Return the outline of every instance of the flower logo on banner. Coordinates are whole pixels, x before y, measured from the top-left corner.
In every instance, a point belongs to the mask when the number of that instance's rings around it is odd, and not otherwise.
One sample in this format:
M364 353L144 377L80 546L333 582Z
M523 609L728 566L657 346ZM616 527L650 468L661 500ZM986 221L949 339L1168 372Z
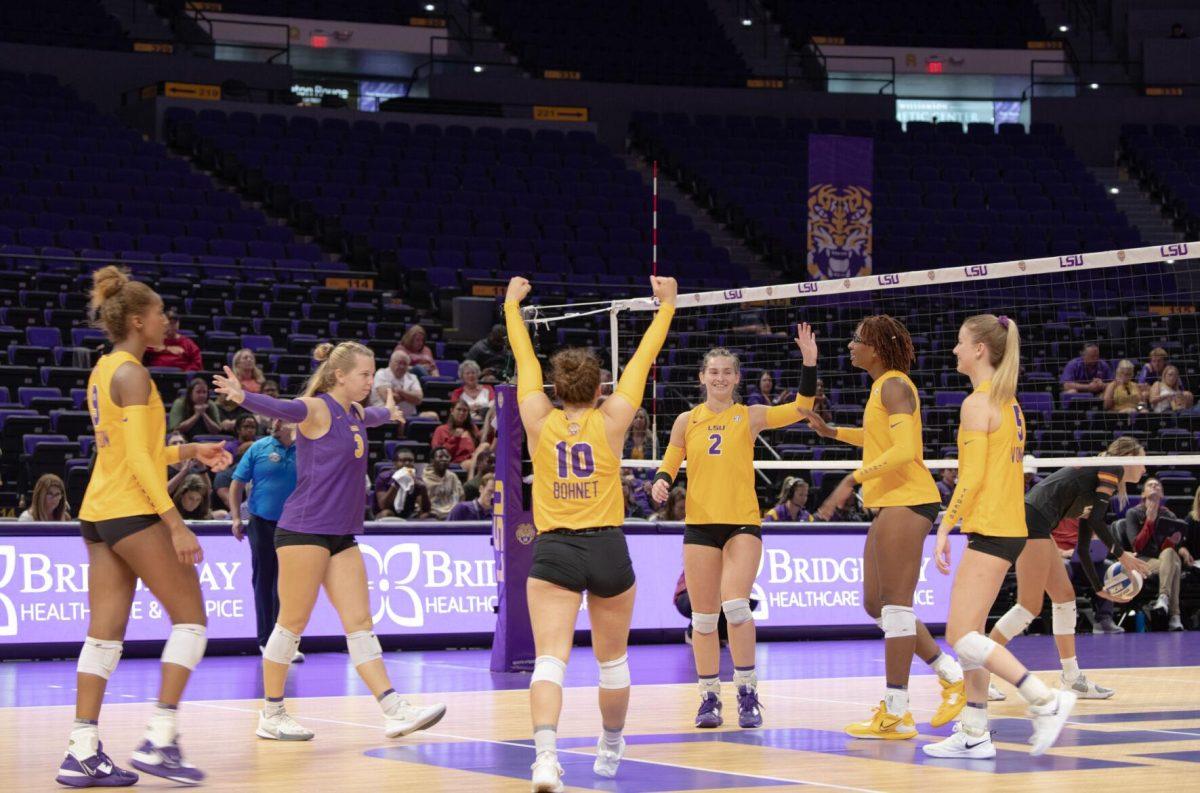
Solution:
M415 543L401 543L391 546L383 553L367 544L359 543L362 555L373 560L377 566L374 570L367 565L368 586L371 592L373 622L379 623L385 615L395 624L402 627L417 628L424 626L424 614L421 599L416 590L410 585L420 573L421 559L420 546Z
M11 599L0 592L0 636L16 636L18 630L17 615L15 605ZM0 591L4 589L14 577L16 570L16 550L14 546L0 546Z

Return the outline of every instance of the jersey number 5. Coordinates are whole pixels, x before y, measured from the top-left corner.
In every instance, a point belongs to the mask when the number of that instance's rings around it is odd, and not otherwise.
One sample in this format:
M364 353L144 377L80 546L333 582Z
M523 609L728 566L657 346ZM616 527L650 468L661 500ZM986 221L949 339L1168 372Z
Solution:
M588 478L595 472L595 466L593 452L589 443L579 443L568 446L567 441L561 441L556 445L557 457L558 478L563 479L568 478L568 461L571 474L578 478Z

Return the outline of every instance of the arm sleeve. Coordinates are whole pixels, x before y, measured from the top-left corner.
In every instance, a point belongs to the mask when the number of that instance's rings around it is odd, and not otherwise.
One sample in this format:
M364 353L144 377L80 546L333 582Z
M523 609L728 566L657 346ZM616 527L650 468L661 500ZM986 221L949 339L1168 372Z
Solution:
M766 410L766 428L775 429L791 425L803 419L799 412L803 410L812 410L814 405L816 390L817 366L803 366L800 384L796 398L792 403L770 407Z
M685 448L673 445L668 445L666 452L663 458L662 464L656 473L655 479L664 478L668 483L668 485L673 485L685 456Z
M1090 546L1093 535L1093 526L1091 520L1085 521L1080 520L1076 554L1083 572L1093 590L1098 592L1103 589L1103 584L1095 568L1096 566L1090 555Z
M386 407L381 406L367 407L364 412L364 425L369 428L380 426L390 421L390 413Z
M836 440L861 448L864 444L864 432L862 428L858 427L838 427L836 430Z
M245 392L242 407L253 413L275 419L279 419L295 423L302 423L308 417L308 408L306 404L298 399L292 400L285 400L277 399L258 393Z
M941 522L943 526L953 526L968 513L978 496L986 474L987 444L987 433L982 431L967 431L962 433L959 454L959 470L957 484Z
M161 431L161 427L154 427L149 408L145 405L133 405L124 408L124 430L126 446L126 461L132 475L151 502L157 514L162 515L176 508L166 488L165 471L159 468L159 462L152 458L149 450L159 441L157 436Z
M1118 557L1125 551L1118 538L1114 537L1107 524L1107 516L1112 494L1097 490L1094 494L1092 509L1086 521L1080 523L1086 523L1090 533L1101 540L1106 546L1114 557Z
M182 445L180 444L164 446L163 456L166 464L171 465L179 463L181 459Z
M675 312L675 305L665 302L659 308L653 321L645 333L635 353L626 365L616 388L615 395L622 396L635 408L641 405L648 376L651 367L666 339L668 328Z
M886 473L916 459L917 451L914 443L913 418L910 414L893 414L888 417L891 446L879 457L870 464L853 471L853 478L859 483L882 476Z
M508 338L517 365L518 385L518 404L531 394L543 392L544 385L541 367L533 348L528 331L521 316L519 304L514 302L505 302L504 309Z

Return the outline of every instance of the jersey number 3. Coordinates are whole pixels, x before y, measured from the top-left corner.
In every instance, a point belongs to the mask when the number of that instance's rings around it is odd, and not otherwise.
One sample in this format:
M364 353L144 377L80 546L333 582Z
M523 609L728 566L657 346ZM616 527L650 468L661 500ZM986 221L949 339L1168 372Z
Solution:
M588 478L595 472L595 466L592 448L589 443L578 443L569 446L566 441L561 441L556 445L558 478L563 479L568 478L568 462L570 469L570 473L579 478Z

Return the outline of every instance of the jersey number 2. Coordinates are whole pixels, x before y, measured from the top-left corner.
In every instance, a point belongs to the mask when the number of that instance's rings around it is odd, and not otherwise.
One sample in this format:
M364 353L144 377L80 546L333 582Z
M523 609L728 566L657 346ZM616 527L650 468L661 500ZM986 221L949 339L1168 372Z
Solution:
M722 435L718 433L714 433L709 436L709 439L712 443L709 449L709 455L720 455L721 451Z
M591 476L595 470L593 451L589 443L579 443L568 446L566 440L556 444L557 458L558 478L563 479L568 478L568 461L570 469L570 473L579 478L586 478Z

